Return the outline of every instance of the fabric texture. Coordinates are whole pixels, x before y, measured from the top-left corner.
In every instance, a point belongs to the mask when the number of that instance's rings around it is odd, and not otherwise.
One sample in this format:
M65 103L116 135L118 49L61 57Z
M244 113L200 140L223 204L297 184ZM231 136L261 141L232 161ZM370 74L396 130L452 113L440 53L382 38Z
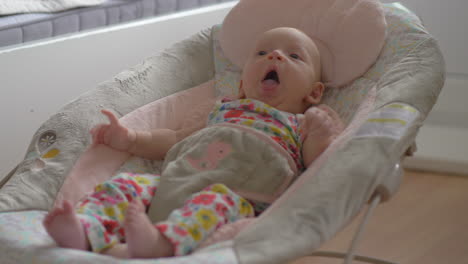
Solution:
M0 238L2 242L0 244L1 260L2 264L34 263L41 264L58 264L67 263L94 264L98 263L103 264L189 264L198 263L221 264L238 264L235 254L232 249L225 249L213 250L203 253L197 253L187 256L172 258L153 259L149 260L135 259L120 259L99 254L91 254L88 252L57 248L42 226L42 221L46 213L45 211L33 211L0 213Z
M106 180L127 160L129 156L105 147L92 150L87 149L91 142L90 129L96 125L107 121L103 115L95 115L102 109L111 109L119 116L123 116L138 108L170 95L208 82L214 74L214 67L212 53L211 29L207 29L175 45L161 53L146 59L140 64L117 75L112 79L101 84L94 90L81 96L61 109L47 120L34 134L24 159L7 182L0 186L0 212L37 209L48 210L55 202L65 198L75 202L97 184ZM201 86L203 93L196 89L191 93L185 93L177 98L168 98L164 100L189 107L192 99L205 98L214 86ZM167 112L183 117L177 125L182 125L186 117L176 110L175 104L169 111L157 111L145 118L134 116L133 123L143 124L151 120L156 125L161 125L158 121ZM93 155L83 155L84 159L77 163L80 155L88 151ZM191 114L189 122L193 121L192 111L184 111ZM65 191L56 196L63 185ZM74 166L81 168L79 172L74 170ZM98 164L108 164L104 166L95 166ZM163 109L153 105L158 110ZM166 74L171 71L175 74ZM169 115L167 120L173 118Z
M385 42L386 30L386 23L383 8L379 0L298 0L285 2L281 0L246 0L239 2L227 16L223 22L223 26L220 35L220 44L227 58L239 67L243 67L249 53L254 47L255 41L262 32L278 27L291 27L300 29L315 41L320 52L322 67L322 81L329 87L338 87L348 84L366 72L376 60Z
M297 175L290 163L287 153L280 153L273 146L278 144L267 137L271 141L267 143L251 131L255 130L243 131L238 127L216 125L207 127L184 139L172 147L167 154L162 169L162 173L158 193L152 200L148 214L153 223L165 220L171 211L182 206L191 194L198 192L209 185L219 183L223 184L246 199L261 202L271 203L281 195Z
M93 193L81 200L76 206L75 210L80 220L83 225L92 250L94 252L101 252L111 247L116 244L124 241L125 235L123 224L129 203L136 199L140 199L146 208L149 204L156 192L160 177L159 175L151 174L119 173L108 180L96 186Z
M138 198L147 209L151 200L156 196L161 175L153 174L119 173L103 183L96 186L94 192L82 199L76 206L76 212L80 221L83 225L92 251L99 253L119 243L125 243L124 220L129 203ZM193 251L205 240L218 229L229 223L233 223L241 219L254 216L254 208L247 200L234 193L222 184L214 184L206 187L200 192L192 194L184 203L183 207L175 209L165 221L154 224L156 228L172 242L175 252L175 256L187 255Z
M251 225L234 238L235 250L239 257L241 263L284 263L308 254L319 247L345 226L380 189L392 190L399 182L400 178L394 176L395 165L403 158L406 151L414 142L417 132L433 105L443 85L445 72L443 58L436 41L425 29L417 17L400 4L392 4L385 7L388 31L386 43L380 57L370 70L352 84L342 89L329 89L324 101L337 108L338 112L350 117L347 130L288 190L288 191ZM412 122L407 124L404 135L398 140L387 137L353 137L361 125L371 121L367 120L369 115L387 105L400 102L412 106L419 112L418 118ZM291 241L289 249L284 247L284 240ZM380 129L384 129L388 124L382 123ZM270 234L272 230L277 230L274 237ZM289 209L294 207L294 213Z
M236 100L224 99L217 103L208 118L208 125L227 123L250 127L267 135L282 147L293 159L298 170L302 172L305 168L302 157L302 144L304 139L304 135L301 131L297 115L278 110L258 100L246 99Z
M198 123L202 123L206 122L206 118L214 103L214 86L212 81L210 81L176 94L168 96L139 108L124 116L120 121L125 125L137 129L149 130L159 128L179 129L184 126L193 126ZM97 147L87 149L83 155L82 154L72 168L58 195L57 202L64 199L74 202L79 200L82 195L93 188L97 184L104 181L114 174L117 169L121 172L150 173L160 173L161 161L149 160L132 156L127 153L116 151L106 146L101 145ZM190 102L200 102L197 108L192 107ZM106 166L99 166L99 164L106 164Z
M200 244L213 234L217 230L230 223L234 223L242 219L250 218L254 216L254 208L247 200L241 197L222 184L215 184L205 187L201 192L193 194L185 203L183 207L175 210L171 213L166 221L155 224L156 228L170 240L174 247L175 256L182 256L191 253L200 246Z

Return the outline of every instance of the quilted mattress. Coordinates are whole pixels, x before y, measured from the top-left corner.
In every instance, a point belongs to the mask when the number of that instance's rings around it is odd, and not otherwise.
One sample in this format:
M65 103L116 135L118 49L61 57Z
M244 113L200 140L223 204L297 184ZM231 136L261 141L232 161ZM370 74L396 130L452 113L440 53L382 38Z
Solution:
M228 2L234 0L109 0L105 3L98 6L78 8L55 13L42 13L20 14L8 16L0 16L0 48L21 43L87 30L149 17L156 16L206 6L223 2Z

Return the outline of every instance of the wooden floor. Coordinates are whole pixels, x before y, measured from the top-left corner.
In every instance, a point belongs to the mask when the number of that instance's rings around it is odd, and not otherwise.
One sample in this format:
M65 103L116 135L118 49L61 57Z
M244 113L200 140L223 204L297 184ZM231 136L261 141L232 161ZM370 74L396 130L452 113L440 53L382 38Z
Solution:
M373 217L369 221L358 249L358 254L380 258L401 264L468 264L468 177L441 175L426 173L406 171L404 179L398 193L388 202L378 206ZM363 212L355 221L331 240L324 245L320 250L346 251L350 240L357 226L358 221L362 219ZM334 264L343 263L343 260L332 259L319 257L306 257L292 263L297 264Z

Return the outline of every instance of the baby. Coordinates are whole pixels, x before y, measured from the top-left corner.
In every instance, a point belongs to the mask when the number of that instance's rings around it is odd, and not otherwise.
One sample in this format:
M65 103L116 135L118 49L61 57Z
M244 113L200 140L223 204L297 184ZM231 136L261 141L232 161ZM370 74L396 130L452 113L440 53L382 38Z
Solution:
M161 175L121 173L95 188L95 192L79 202L74 209L68 200L53 209L46 217L43 223L47 231L59 246L97 252L123 257L148 258L190 254L207 237L222 226L260 213L283 192L287 186L319 156L342 130L343 126L337 114L325 105L314 106L320 102L325 87L320 81L321 72L319 52L313 40L299 30L291 28L276 28L263 33L259 38L243 69L238 99L225 99L218 101L209 116L206 128L190 127L179 130L161 129L149 131L138 131L124 127L110 111L102 110L111 123L96 126L91 132L94 144L104 144L121 151L127 151L142 158L165 159ZM146 212L151 204L149 212L156 224L152 223Z

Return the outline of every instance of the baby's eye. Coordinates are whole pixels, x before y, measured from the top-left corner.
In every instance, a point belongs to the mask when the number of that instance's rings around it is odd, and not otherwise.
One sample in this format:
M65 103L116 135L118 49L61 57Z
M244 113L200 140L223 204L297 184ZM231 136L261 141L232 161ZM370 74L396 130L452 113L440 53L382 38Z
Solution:
M300 59L299 55L295 53L293 53L289 55L291 56L289 57L296 59Z
M260 56L266 55L267 54L266 51L259 51L257 54Z

